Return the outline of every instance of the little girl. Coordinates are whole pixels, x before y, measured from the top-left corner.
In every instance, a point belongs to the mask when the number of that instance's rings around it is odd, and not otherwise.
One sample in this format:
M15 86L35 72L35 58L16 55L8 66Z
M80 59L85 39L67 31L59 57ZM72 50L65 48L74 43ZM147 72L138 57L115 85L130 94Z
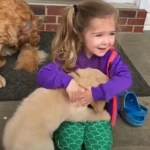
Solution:
M69 76L68 73L75 70L79 68L84 68L88 67L95 68L100 70L106 74L107 63L110 56L113 51L109 49L114 45L117 20L117 13L115 9L109 4L102 1L97 2L92 0L82 3L78 5L71 6L64 9L62 17L62 22L58 29L55 37L52 43L52 56L53 62L41 68L37 75L37 79L38 83L41 87L53 89L56 88L65 88L71 101L76 103L80 107L89 105L92 101L105 100L107 103L106 108L111 116L112 112L111 108L112 102L112 97L122 92L131 86L132 82L131 75L128 68L121 58L118 54L113 61L109 69L110 80L106 84L102 84L97 87L90 87L83 93L81 88L76 81ZM109 121L96 121L95 122L79 123L81 122L76 123L66 122L61 125L54 135L54 138L57 150L81 150L82 145L83 143L86 150L110 150L112 146L112 127Z

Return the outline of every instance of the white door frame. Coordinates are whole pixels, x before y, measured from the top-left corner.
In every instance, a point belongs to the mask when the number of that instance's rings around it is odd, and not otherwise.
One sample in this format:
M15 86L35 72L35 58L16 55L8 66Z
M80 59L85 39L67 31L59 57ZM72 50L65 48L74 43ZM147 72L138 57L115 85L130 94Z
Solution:
M136 0L136 5L137 5L139 9L146 9L144 10L150 11L150 1L148 0Z
M139 9L145 9L147 12L146 21L145 19L144 29L142 30L146 31L150 31L150 0L138 0L138 3L137 4Z
M116 3L127 4L125 3L132 4L137 4L139 0L103 0L110 3Z
M139 7L141 9L145 9L147 12L146 21L145 19L144 29L142 30L146 31L150 31L150 0L141 0Z
M150 3L149 0L104 0L104 1L112 3L119 3L126 4L126 3L130 4L134 4L138 7L136 8L142 9L146 9L148 7L148 3ZM150 7L150 6L149 5L149 7Z
M136 0L105 0L106 2L115 3L135 3Z

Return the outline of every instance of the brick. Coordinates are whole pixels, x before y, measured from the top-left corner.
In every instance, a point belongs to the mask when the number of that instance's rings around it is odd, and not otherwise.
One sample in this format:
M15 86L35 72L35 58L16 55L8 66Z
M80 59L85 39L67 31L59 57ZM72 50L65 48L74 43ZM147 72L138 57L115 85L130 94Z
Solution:
M145 19L128 19L128 20L127 24L130 25L144 25Z
M141 26L135 26L133 32L143 32L143 28L145 27Z
M120 26L119 29L120 32L132 32L133 30L133 26Z
M139 10L137 14L137 18L146 18L147 12L148 11L143 10Z
M126 10L119 10L119 15L118 13L119 17L123 17L134 18L136 17L136 11Z
M63 6L48 6L47 9L48 9L47 12L48 15L61 15L61 10L65 7Z
M45 6L39 5L30 5L31 8L36 15L45 15Z
M45 23L56 23L56 16L46 16L44 20Z
M46 31L56 31L57 30L57 26L59 25L47 24L46 25Z
M118 18L118 23L117 21L118 25L126 25L127 21L127 19L125 18Z

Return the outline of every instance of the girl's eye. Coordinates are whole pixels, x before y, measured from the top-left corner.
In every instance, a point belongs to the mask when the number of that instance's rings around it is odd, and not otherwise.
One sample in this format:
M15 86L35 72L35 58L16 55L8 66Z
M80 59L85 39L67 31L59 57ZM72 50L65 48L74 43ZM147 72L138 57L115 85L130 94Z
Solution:
M110 33L110 35L115 35L115 32L111 32L113 33Z
M96 37L101 37L102 35L103 34L100 34L96 35Z

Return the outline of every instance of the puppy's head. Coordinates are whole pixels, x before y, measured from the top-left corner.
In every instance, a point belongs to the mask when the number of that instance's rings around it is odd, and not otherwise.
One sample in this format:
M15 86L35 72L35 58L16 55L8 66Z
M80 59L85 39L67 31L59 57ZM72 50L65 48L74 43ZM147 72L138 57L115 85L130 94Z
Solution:
M84 88L86 88L90 86L95 87L96 87L100 84L106 83L108 81L108 77L103 73L97 69L87 68L85 69L79 69L74 72L70 73L70 74L79 84L81 86Z

